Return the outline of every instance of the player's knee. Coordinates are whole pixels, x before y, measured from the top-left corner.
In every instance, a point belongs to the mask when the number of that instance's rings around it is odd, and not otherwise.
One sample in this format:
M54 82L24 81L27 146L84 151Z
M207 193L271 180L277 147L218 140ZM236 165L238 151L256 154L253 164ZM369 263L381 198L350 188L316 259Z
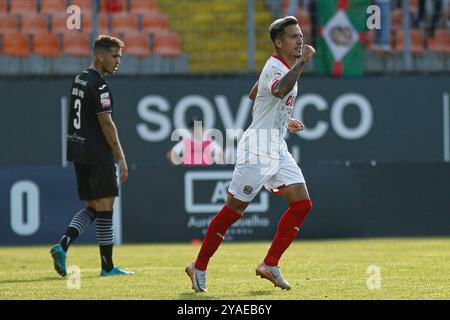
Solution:
M310 199L306 199L306 200L297 201L290 204L289 206L294 214L298 215L305 216L312 210L312 203Z
M234 198L231 196L227 198L226 205L232 210L242 215L243 215L243 213L248 206L249 204L248 202L244 202Z
M96 210L99 211L111 211L113 210L114 200L116 198L112 197L110 198L104 198L96 200Z

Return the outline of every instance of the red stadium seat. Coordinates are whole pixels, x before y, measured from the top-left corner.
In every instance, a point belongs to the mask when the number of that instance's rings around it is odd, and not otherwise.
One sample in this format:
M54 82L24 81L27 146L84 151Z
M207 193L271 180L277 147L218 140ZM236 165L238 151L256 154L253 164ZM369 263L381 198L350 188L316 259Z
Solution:
M48 32L48 23L47 16L42 14L23 14L21 17L22 21L22 25L21 30L24 33L32 34L37 33Z
M151 55L150 46L149 35L145 33L136 32L134 33L127 33L124 35L125 49L125 53L138 58L147 57Z
M35 0L30 0L26 1L22 0L10 0L10 13L15 14L28 15L37 13L36 8L36 4Z
M164 32L168 30L169 22L167 15L160 13L149 13L151 14L146 14L142 16L142 31L145 32L153 34Z
M15 15L11 15L6 13L0 13L0 29L2 33L12 32L16 32L18 31L18 27L17 18Z
M428 49L433 52L435 53L442 54L450 54L450 30L446 29L436 29L434 35L434 37L428 39Z
M40 11L41 13L53 15L53 14L57 14L66 13L67 7L67 1L63 0L40 0L40 6L41 4Z
M31 55L30 50L29 39L29 35L18 32L3 33L3 54L12 56L17 57L28 57Z
M69 31L62 34L62 43L63 41L62 49L62 53L68 55L83 57L86 57L90 55L90 48L89 44L90 40L90 35L75 31Z
M48 57L53 57L60 56L61 52L59 44L59 38L57 34L46 32L41 33L37 33L33 35L32 46L32 53L38 55Z
M138 22L138 17L135 15L124 12L122 13L111 14L111 30L116 33L137 32L139 27Z
M138 14L143 15L157 11L157 5L156 0L130 0L130 12L134 14Z
M181 55L180 43L180 39L179 34L167 31L166 32L156 33L154 36L154 53L162 56L171 57L177 57Z
M126 11L127 9L125 0L100 0L100 10L103 12L114 13Z

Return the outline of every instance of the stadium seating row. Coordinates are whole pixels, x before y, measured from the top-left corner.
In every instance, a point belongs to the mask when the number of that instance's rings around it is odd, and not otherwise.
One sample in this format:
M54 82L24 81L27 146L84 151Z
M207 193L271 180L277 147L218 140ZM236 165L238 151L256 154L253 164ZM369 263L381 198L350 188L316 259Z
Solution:
M426 50L439 54L450 54L450 30L446 29L437 29L433 38L429 38L425 37L422 31L418 29L411 29L410 32L411 53L416 56L424 54ZM390 42L393 52L402 52L404 49L404 37L402 29L399 29L391 32ZM372 30L367 33L367 50L385 55L382 51L378 51L374 44L374 38L375 34Z
M0 13L23 14L43 13L48 14L56 14L66 12L67 7L70 5L77 5L84 11L92 10L94 0L0 0ZM129 12L135 14L145 14L151 12L155 12L157 8L156 0L100 0L100 12Z
M0 52L5 55L16 57L28 57L33 54L48 57L54 57L64 55L80 56L81 57L90 55L90 34L82 33L75 31L69 31L61 34L46 32L37 33L30 35L18 32L9 32L1 35L2 49ZM154 54L160 55L166 57L177 57L181 56L180 41L178 34L167 31L165 32L152 35L140 32L121 34L121 37L125 41L126 47L124 53L137 58L148 57Z
M86 56L90 54L89 46L93 29L92 7L95 0L0 0L0 55L9 55L15 57L27 57L33 54L43 56L53 57L61 55ZM169 31L169 25L168 16L157 11L156 0L100 0L100 11L97 15L98 27L98 34L109 34L123 38L126 43L126 53L135 57L147 57L153 54L169 57L177 57L181 55L180 38L178 34ZM70 30L67 25L68 19L66 8L73 3L81 7L81 24L79 30Z
M143 15L137 15L125 13L108 14L104 13L97 14L99 33L123 33L140 31L150 33L159 33L163 31L167 31L169 27L168 17L161 13L154 12ZM46 31L53 32L64 32L68 30L67 23L68 17L65 13L61 13L51 15L41 14L18 15L18 16L5 13L0 13L0 29L3 33L20 31L32 34ZM81 14L81 32L92 32L92 14Z

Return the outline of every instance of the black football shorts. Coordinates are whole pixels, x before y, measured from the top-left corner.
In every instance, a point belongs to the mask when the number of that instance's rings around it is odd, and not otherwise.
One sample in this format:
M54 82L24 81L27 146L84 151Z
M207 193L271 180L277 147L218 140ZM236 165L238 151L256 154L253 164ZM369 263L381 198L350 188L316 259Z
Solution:
M84 164L75 162L74 164L77 180L77 187L80 200L96 200L104 198L117 197L118 195L118 188L116 170L116 166L114 162L110 164Z

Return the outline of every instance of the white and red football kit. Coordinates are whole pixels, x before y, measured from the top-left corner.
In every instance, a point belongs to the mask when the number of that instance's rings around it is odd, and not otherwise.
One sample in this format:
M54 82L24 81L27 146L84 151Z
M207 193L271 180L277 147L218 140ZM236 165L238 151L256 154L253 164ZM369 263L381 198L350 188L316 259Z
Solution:
M244 133L238 145L237 154L237 161L231 182L228 191L238 200L249 202L256 196L263 186L270 191L296 183L306 183L301 170L289 152L284 137L287 131L288 123L291 117L297 92L297 85L282 99L276 97L273 93L278 82L290 69L287 63L281 59L278 55L274 54L267 61L260 75L257 94L253 110L253 119L251 125Z

